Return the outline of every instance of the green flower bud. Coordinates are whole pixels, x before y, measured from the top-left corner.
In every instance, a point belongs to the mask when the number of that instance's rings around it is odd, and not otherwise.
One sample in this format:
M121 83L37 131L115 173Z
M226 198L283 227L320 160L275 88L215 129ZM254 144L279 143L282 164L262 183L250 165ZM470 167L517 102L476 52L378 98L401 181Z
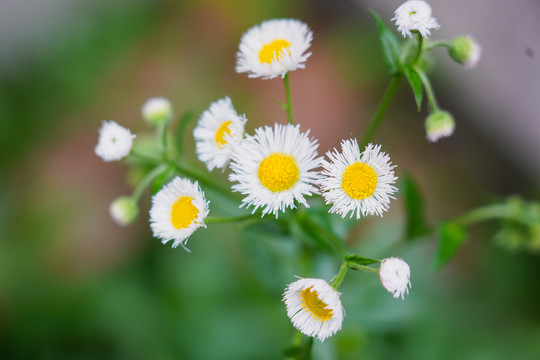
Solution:
M141 113L144 119L150 124L155 126L160 125L167 123L171 119L173 115L172 106L170 102L166 98L160 97L155 98L151 98L147 100L141 109Z
M134 222L138 216L139 209L137 204L135 200L130 197L123 196L114 200L109 207L109 211L112 218L116 223L122 226L126 226Z
M455 122L452 116L449 112L445 111L437 110L428 116L425 121L425 126L427 139L431 142L437 142L440 138L452 136L455 128Z
M452 40L448 49L449 55L457 62L463 65L465 68L470 69L475 67L480 59L481 55L481 48L479 44L469 36L460 36L462 37L457 37Z

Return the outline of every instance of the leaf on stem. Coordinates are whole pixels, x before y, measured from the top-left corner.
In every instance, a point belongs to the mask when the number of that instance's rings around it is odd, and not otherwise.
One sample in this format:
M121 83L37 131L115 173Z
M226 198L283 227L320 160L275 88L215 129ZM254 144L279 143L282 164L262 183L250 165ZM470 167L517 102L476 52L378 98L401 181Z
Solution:
M400 44L398 40L392 32L386 25L378 14L372 9L367 9L374 18L377 24L378 31L379 33L379 37L382 47L385 62L386 62L390 75L395 75L399 74L402 70L401 56L402 50Z
M423 98L423 89L421 80L419 76L414 68L409 66L404 66L404 72L413 92L417 107L418 111L420 111Z
M432 263L433 270L438 270L450 260L454 257L467 236L467 229L462 225L451 222L440 222L437 229L438 239L438 245L435 256Z
M407 239L411 240L426 234L429 230L429 227L426 222L423 198L419 187L415 180L410 175L406 175L403 177L402 188L405 197L406 217L406 235Z
M353 264L365 266L376 263L378 263L381 261L374 259L368 258L353 254L354 255L349 255L344 258L345 261L349 264Z

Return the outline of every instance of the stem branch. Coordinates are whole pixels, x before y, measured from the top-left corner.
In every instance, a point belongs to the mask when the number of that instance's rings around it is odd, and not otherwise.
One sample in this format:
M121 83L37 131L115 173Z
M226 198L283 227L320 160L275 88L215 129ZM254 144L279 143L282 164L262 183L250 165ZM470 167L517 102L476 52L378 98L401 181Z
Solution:
M289 73L287 72L283 78L284 82L286 98L286 109L288 120L288 122L292 125L294 125L294 121L292 109L292 99L290 86Z

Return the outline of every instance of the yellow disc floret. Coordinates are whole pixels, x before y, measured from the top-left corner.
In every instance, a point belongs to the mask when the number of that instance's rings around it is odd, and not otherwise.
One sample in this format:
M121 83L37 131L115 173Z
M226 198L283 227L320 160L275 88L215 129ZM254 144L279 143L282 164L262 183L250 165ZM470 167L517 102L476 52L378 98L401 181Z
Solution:
M290 189L295 185L299 178L299 169L295 160L292 156L280 153L274 153L262 160L259 166L258 173L258 177L262 185L273 192L278 192Z
M343 175L342 182L342 188L351 198L360 200L372 196L377 186L377 175L374 169L370 166L364 163L357 162L347 167Z
M290 43L286 40L282 39L272 41L268 44L263 45L262 49L259 52L259 59L261 64L267 63L270 64L273 59L278 59L284 51L287 51L290 56L290 51L287 49L290 47Z
M217 146L221 149L227 144L227 142L224 138L226 133L229 137L231 133L229 127L232 123L232 121L225 121L227 122L223 122L216 132L215 135L215 141Z
M193 205L192 202L194 198L187 196L180 196L174 204L173 204L171 212L171 221L173 226L178 230L186 228L192 223L196 223L195 220L197 218L199 211L196 206Z
M332 318L333 314L332 309L327 309L327 304L318 298L318 293L310 287L310 288L305 289L300 292L300 297L302 301L301 305L305 310L306 312L310 312L316 322L320 319L320 320L324 322Z

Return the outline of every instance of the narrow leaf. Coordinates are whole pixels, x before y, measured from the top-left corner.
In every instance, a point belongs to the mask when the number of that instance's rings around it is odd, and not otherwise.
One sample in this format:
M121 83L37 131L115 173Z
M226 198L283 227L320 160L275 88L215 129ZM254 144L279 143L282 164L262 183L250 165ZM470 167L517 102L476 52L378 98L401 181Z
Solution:
M413 92L414 97L416 102L418 111L420 111L423 97L423 89L422 85L421 80L415 69L407 65L404 69L405 74Z
M410 240L426 234L429 230L425 218L424 204L419 186L416 182L409 174L403 177L402 189L405 197L406 217L406 237Z
M379 34L379 38L381 43L385 62L386 62L390 75L396 75L401 72L402 68L401 59L401 54L402 50L400 44L398 40L392 32L386 25L378 14L373 10L369 9L370 14L373 16L376 22Z
M456 223L449 223L443 222L438 225L437 234L438 232L438 245L435 256L433 260L432 267L435 271L439 269L454 257L467 236L467 231L465 227Z
M380 262L380 260L379 260L368 258L352 254L354 255L349 255L344 258L344 259L347 263L351 263L353 264L366 266L371 264Z

